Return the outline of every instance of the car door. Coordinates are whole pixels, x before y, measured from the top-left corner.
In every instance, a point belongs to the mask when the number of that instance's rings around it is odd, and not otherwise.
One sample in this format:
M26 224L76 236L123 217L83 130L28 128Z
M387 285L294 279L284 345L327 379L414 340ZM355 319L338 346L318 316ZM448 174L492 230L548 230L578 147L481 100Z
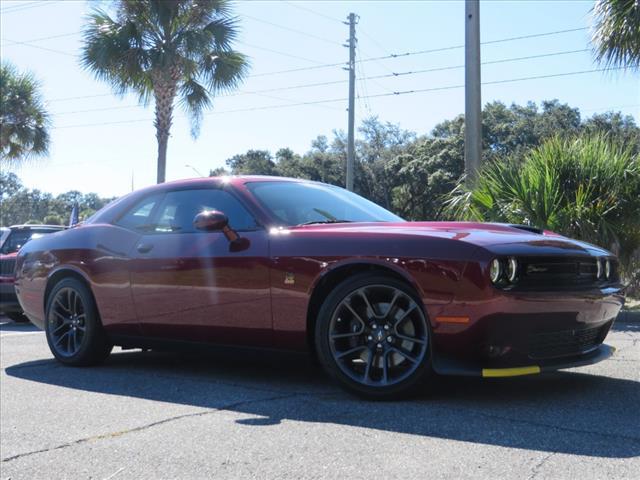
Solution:
M152 219L131 253L131 286L138 319L144 336L178 340L264 346L271 345L272 333L268 259L268 236L236 197L226 190L213 188L184 189L167 192L155 210ZM228 216L230 226L244 238L240 248L234 248L222 232L204 232L195 229L193 222L195 215L206 210L219 210Z

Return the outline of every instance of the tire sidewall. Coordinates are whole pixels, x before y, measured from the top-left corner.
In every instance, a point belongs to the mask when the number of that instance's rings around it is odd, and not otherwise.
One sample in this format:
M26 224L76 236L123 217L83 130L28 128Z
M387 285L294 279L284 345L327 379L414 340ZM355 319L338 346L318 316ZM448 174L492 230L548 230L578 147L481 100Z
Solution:
M369 399L380 400L387 400L404 397L414 392L419 386L423 385L428 377L432 375L432 332L430 323L422 302L412 287L405 282L388 275L364 273L348 279L337 285L326 298L319 311L315 326L315 344L318 357L325 370L344 387L352 392ZM370 285L386 285L403 291L413 299L421 310L424 317L427 331L427 349L423 361L409 377L394 385L382 387L370 387L355 381L343 372L334 359L329 342L329 330L332 316L335 310L343 299L357 289Z
M105 340L106 336L99 318L98 313L92 293L84 283L74 278L66 278L57 283L52 290L47 300L45 315L45 331L48 345L52 353L59 362L69 365L81 366L93 363L99 349L103 349L107 346ZM80 297L85 311L85 332L80 349L73 356L66 356L59 354L54 346L52 337L51 336L49 315L56 295L64 288L69 288L75 290Z

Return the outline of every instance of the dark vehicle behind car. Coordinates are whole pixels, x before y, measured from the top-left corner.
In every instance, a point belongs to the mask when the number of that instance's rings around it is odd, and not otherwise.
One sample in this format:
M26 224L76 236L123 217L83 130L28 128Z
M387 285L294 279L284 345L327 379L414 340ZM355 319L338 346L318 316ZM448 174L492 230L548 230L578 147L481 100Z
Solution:
M21 247L33 238L63 230L66 227L51 225L17 225L9 227L8 232L3 232L0 247L0 313L5 315L16 322L25 322L29 320L24 315L17 299L14 286L16 256Z

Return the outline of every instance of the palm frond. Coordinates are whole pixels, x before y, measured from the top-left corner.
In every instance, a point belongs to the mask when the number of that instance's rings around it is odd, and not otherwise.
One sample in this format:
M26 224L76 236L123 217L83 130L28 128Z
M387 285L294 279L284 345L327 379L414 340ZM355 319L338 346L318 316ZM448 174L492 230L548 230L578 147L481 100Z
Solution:
M596 60L606 66L618 66L638 70L640 66L640 3L636 0L597 0L593 9L594 24L592 38Z

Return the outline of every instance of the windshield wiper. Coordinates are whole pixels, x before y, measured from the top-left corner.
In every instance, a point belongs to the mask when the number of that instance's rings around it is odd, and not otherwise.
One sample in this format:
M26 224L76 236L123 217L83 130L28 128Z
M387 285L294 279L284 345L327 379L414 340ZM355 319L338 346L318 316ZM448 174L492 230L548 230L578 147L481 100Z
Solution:
M300 226L316 224L324 224L345 223L350 223L354 222L350 220L334 219L328 219L326 220L318 220L310 221L299 224L295 226Z

